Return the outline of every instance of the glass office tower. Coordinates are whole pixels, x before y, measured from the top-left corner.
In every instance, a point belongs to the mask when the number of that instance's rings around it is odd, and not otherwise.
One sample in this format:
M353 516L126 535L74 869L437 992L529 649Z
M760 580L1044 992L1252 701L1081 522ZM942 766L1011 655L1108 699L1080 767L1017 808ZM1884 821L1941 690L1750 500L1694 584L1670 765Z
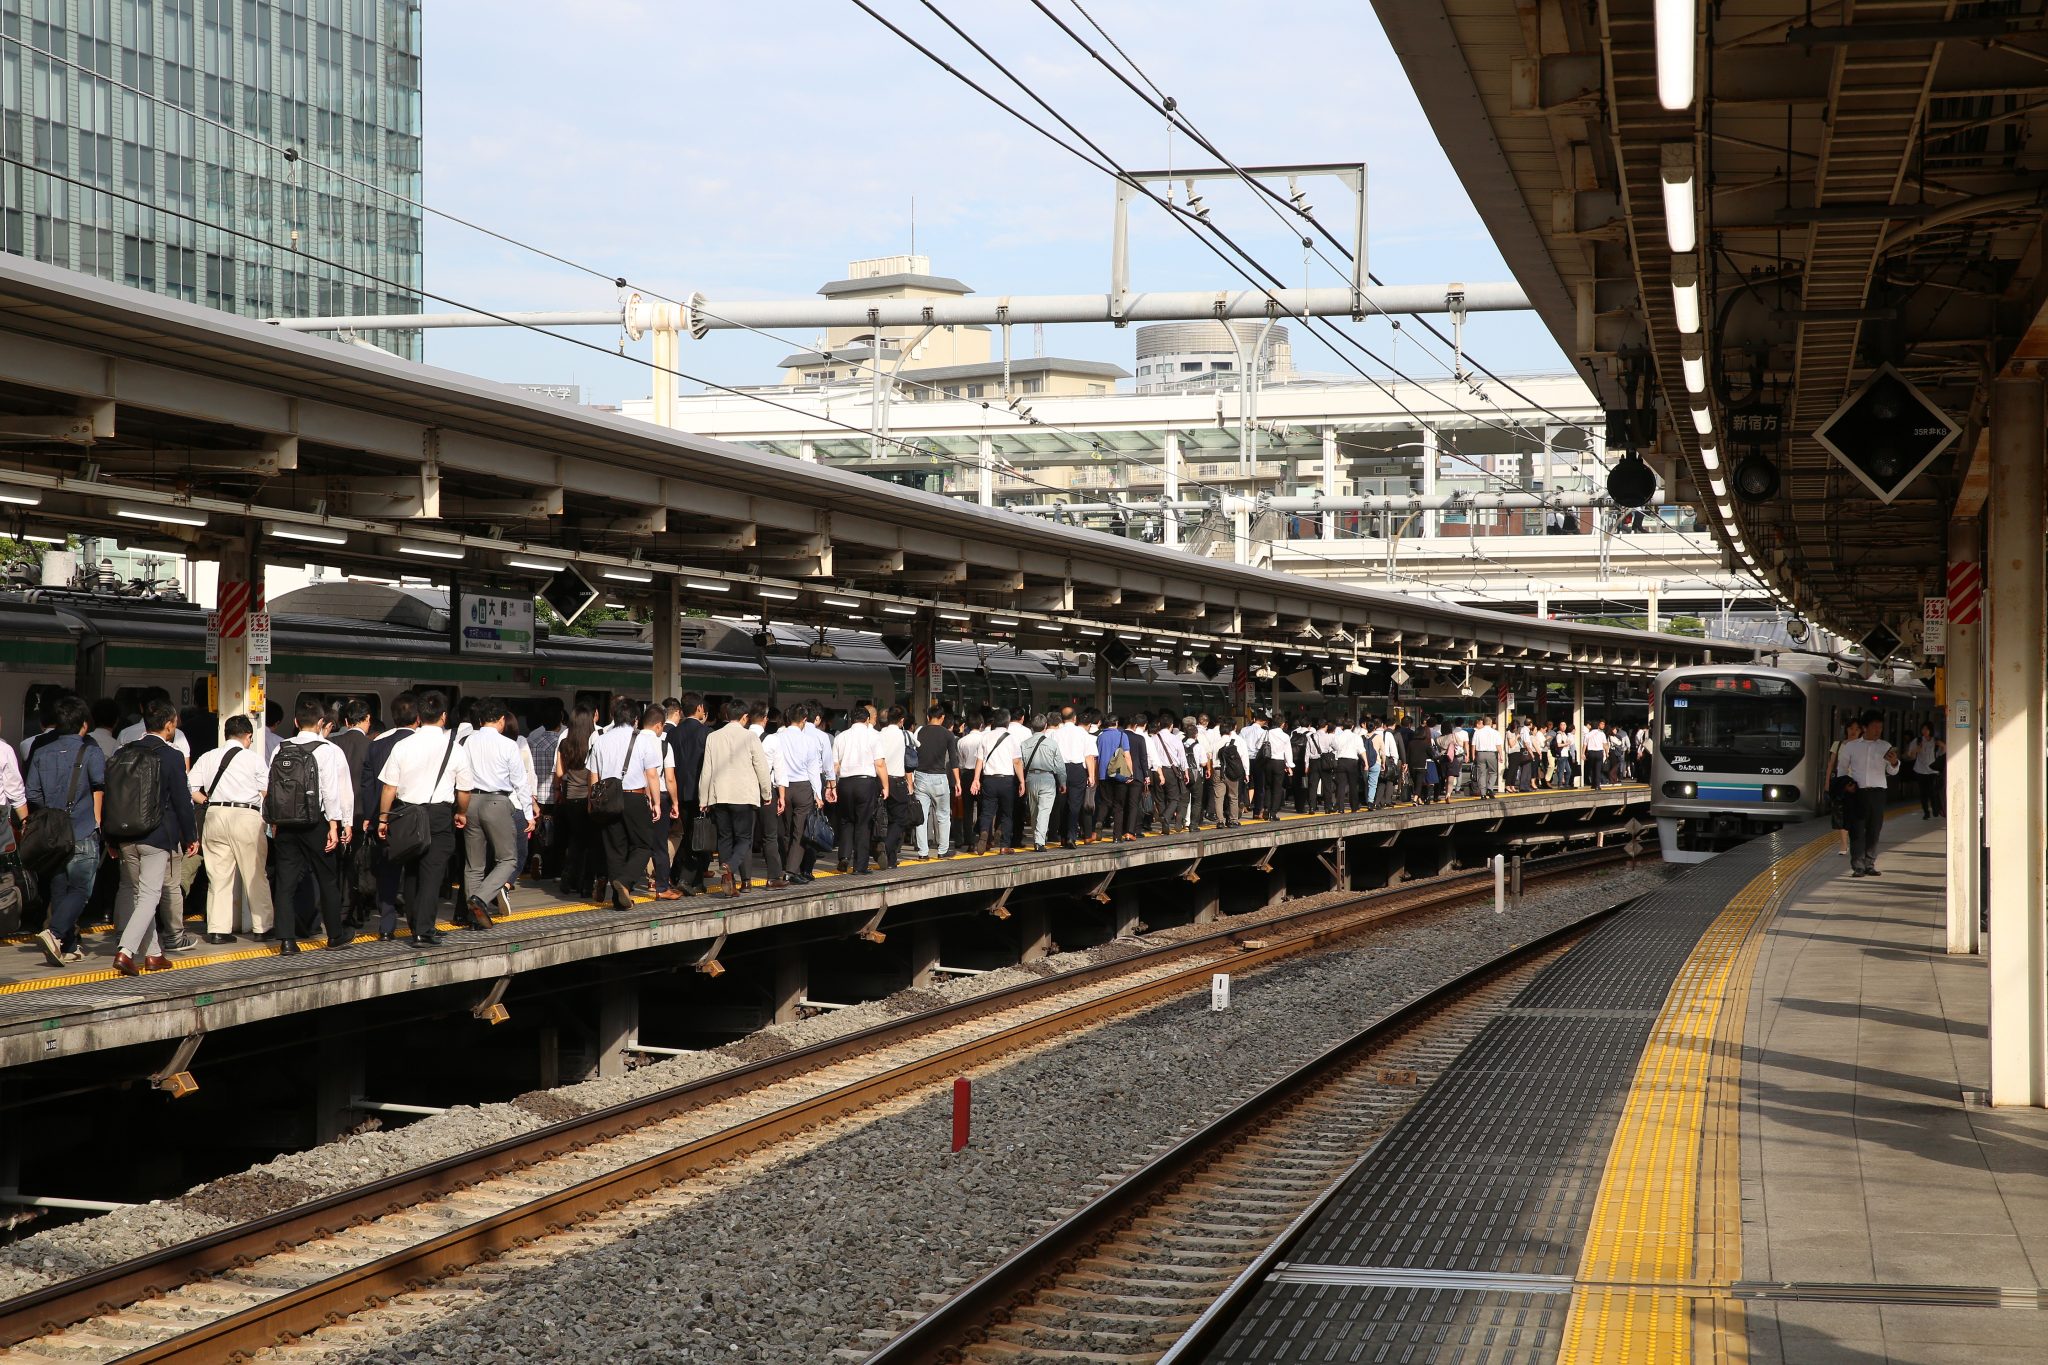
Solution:
M418 312L421 279L421 45L419 0L0 0L0 244L5 250L194 303L250 316ZM364 338L414 360L421 356L418 332L372 332Z

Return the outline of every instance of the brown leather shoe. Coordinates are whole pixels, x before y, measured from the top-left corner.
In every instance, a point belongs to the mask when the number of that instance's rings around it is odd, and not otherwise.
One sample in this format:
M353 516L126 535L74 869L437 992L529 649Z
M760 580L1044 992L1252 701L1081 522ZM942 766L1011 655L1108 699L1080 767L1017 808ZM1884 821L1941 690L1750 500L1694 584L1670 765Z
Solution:
M129 953L124 951L118 952L114 960L114 969L121 975L133 977L141 975L141 969Z
M673 901L683 899L683 892L672 887L665 890L657 891L654 895L654 899L662 901Z
M765 883L767 889L776 890L786 889L789 884L786 880L772 879Z
M731 870L721 872L721 882L723 893L729 897L736 895L735 880Z
M173 968L173 962L169 957L160 955L153 955L145 958L142 966L145 971L158 971L167 970Z

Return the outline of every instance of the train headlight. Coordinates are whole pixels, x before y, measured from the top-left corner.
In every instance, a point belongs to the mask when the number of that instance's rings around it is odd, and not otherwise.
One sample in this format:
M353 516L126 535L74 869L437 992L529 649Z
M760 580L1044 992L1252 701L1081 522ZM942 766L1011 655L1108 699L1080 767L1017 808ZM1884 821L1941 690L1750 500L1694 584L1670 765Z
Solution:
M1688 798L1696 797L1697 793L1697 785L1689 782L1684 784L1683 791L1683 795Z
M1779 790L1775 787L1766 787L1763 792L1764 799L1768 801L1776 801L1779 797Z

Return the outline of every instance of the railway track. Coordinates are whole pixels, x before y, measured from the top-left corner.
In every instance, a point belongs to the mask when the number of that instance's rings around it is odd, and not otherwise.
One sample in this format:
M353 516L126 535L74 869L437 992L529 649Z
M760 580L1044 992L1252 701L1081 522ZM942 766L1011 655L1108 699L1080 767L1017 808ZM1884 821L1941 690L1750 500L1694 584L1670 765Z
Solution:
M969 1070L1207 984L1215 967L1244 972L1331 945L1388 918L1448 906L1490 887L1484 871L1431 880L1239 929L1228 929L944 1007L697 1081L316 1201L0 1304L0 1342L18 1359L216 1360L270 1346L587 1222L741 1157L762 1152ZM1614 850L1593 850L1530 864L1527 879L1569 875L1621 856Z
M1156 1365L1198 1324L1227 1322L1227 1308L1255 1286L1259 1268L1282 1252L1288 1235L1534 975L1609 911L1603 911L1435 988L1265 1088L1115 1185L933 1309L869 1358L867 1365L1071 1365Z

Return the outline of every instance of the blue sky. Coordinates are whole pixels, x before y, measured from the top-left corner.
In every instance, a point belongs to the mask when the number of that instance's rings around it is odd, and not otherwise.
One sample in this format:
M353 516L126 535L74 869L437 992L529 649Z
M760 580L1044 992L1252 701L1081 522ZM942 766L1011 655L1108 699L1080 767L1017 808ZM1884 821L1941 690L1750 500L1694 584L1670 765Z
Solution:
M1108 286L1112 183L958 83L845 0L741 5L719 0L436 0L425 7L425 200L430 204L595 268L602 280L430 217L426 235L426 288L464 304L500 310L610 307L615 275L677 298L699 290L712 300L806 297L853 259L909 250L914 195L917 250L980 293L1098 293ZM1214 143L1240 164L1366 161L1370 167L1370 263L1388 283L1499 280L1509 276L1430 130L1367 4L1321 0L1252 7L1211 0L1089 0L1088 9ZM1193 164L1194 149L1090 59L1026 0L944 0L943 9L1126 167ZM576 381L598 402L645 396L645 367L529 333L430 332L428 361L505 381ZM1243 282L1155 207L1133 210L1133 282L1139 288L1239 288ZM1299 238L1239 188L1210 194L1216 222L1291 285L1305 279ZM1501 372L1558 371L1565 362L1532 314L1474 317L1467 349ZM771 381L783 342L719 332L684 347L684 369L727 384ZM1027 103L914 0L869 0L883 14L1016 103ZM1446 353L1376 319L1353 329L1371 348L1420 378L1445 373ZM1132 335L1104 326L1047 329L1047 352L1132 365ZM1347 198L1332 181L1311 184L1317 215L1336 229ZM1337 373L1338 359L1298 336L1297 367ZM615 352L617 331L586 329L576 335ZM1319 260L1309 282L1340 282ZM1017 353L1030 355L1030 329L1018 329ZM1079 26L1067 0L1050 2Z

